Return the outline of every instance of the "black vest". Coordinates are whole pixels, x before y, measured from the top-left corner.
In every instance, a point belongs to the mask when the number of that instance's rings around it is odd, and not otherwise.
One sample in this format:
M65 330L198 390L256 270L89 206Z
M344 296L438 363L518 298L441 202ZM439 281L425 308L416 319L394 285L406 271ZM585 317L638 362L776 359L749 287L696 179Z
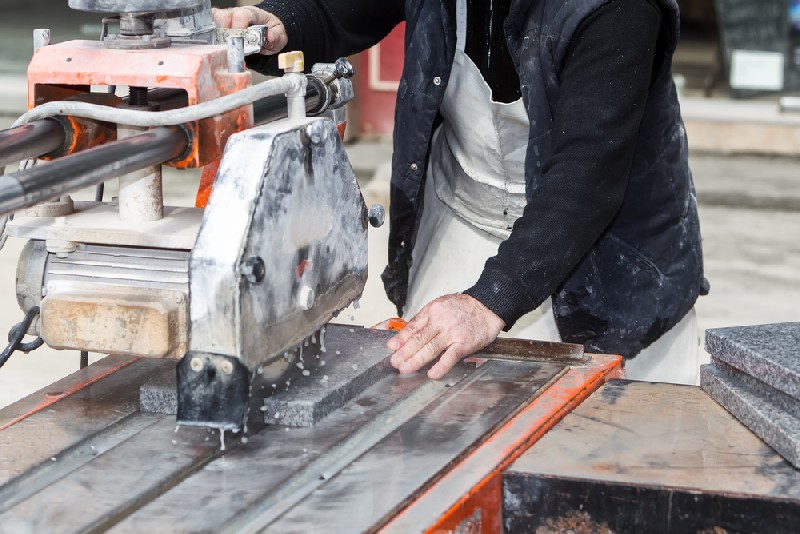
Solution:
M691 309L698 295L708 286L703 276L699 226L694 190L688 165L688 148L671 70L671 58L678 40L679 16L676 0L662 0L664 52L650 89L624 203L612 224L552 297L556 321L563 341L583 343L588 351L634 356L677 323ZM383 277L388 297L401 309L405 302L413 242L421 212L420 204L431 136L450 72L455 49L455 0L406 0L406 52L403 76L399 84L395 122L388 266ZM508 49L520 79L520 88L530 121L530 142L526 160L527 195L531 198L552 149L553 110L559 94L558 74L570 40L581 22L609 0L512 0L505 28Z

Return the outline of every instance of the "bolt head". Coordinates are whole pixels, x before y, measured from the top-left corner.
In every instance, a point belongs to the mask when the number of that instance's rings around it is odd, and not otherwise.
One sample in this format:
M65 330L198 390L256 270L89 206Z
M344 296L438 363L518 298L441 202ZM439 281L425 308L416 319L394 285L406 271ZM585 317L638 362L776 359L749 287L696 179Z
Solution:
M204 366L203 362L200 358L196 357L193 357L190 362L190 368L195 372L199 372L203 370Z
M231 375L233 372L234 367L233 366L232 362L229 361L229 360L225 360L220 364L220 368L223 374L227 375Z
M257 257L251 257L247 259L242 267L242 274L250 284L259 284L263 282L266 274L266 270L264 262L262 258L255 256Z

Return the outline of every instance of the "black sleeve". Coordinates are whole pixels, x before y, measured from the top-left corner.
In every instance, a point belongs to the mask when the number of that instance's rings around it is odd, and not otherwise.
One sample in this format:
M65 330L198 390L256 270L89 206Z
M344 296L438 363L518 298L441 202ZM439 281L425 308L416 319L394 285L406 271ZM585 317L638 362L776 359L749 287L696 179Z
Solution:
M513 227L510 237L500 245L497 255L488 260L478 282L466 292L480 301L505 321L507 330L524 314L536 308L557 289L605 230L622 205L652 74L662 15L649 0L613 0L596 11L580 25L572 40L560 74L560 95L555 107L552 137L553 151L532 191L532 198Z
M318 62L331 62L340 57L344 57L365 50L383 39L404 17L404 0L266 0L257 6L277 16L287 31L288 43L284 50L302 50L305 56L305 64L309 67ZM256 54L249 57L247 63L250 68L264 73L276 73L276 57Z

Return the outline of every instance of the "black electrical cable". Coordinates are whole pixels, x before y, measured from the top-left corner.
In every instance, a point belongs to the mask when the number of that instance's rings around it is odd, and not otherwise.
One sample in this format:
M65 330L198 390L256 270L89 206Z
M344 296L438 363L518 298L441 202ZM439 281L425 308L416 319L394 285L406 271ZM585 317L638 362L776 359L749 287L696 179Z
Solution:
M0 368L3 366L13 353L19 350L26 353L40 347L43 343L42 337L38 337L34 340L25 344L22 341L35 317L40 314L40 308L34 305L25 315L24 319L10 330L8 336L9 344L0 354Z

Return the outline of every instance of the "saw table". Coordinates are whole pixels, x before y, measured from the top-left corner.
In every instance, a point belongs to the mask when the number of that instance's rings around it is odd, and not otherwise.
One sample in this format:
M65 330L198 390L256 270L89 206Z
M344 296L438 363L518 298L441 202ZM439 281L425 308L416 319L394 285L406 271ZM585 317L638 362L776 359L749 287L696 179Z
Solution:
M246 434L224 434L224 450L219 430L193 427L176 428L174 415L141 412L140 388L175 375L175 361L111 356L0 411L0 529L12 531L95 532L99 531L282 532L407 532L433 530L465 532L500 532L502 527L501 470L609 377L619 374L619 357L593 356L581 365L487 359L459 365L444 380L430 381L421 373L402 377L390 368L385 343L391 332L330 325L324 341L326 364L304 377L302 373L284 397L300 387L324 388L329 394L318 396L322 405L337 395L353 396L309 426L295 417L273 425L263 421L283 417L266 406L278 406L282 393L273 394L270 405L254 394ZM362 376L361 391L345 390L355 377ZM272 387L255 379L254 390Z

